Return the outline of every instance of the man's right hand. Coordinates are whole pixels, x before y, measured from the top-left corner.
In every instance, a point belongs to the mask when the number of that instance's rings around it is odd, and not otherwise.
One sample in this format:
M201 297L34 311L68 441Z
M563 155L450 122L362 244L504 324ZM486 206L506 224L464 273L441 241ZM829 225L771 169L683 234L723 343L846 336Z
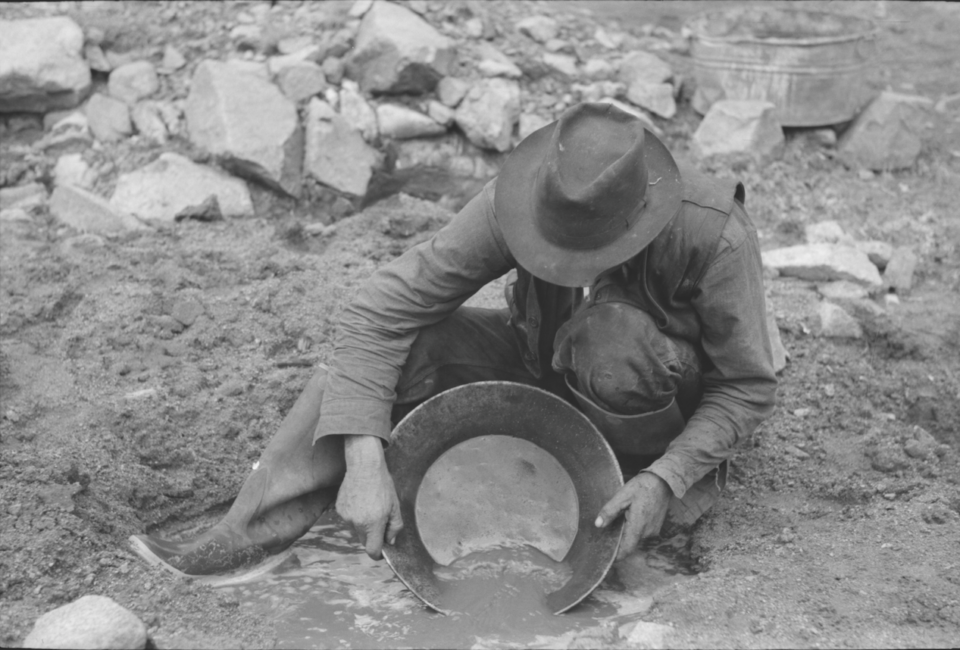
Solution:
M346 464L346 473L339 490L336 506L338 514L351 525L357 533L369 557L380 560L382 546L385 538L391 545L403 526L398 499L392 478L387 468L380 439L376 436L356 435L345 436L344 449Z

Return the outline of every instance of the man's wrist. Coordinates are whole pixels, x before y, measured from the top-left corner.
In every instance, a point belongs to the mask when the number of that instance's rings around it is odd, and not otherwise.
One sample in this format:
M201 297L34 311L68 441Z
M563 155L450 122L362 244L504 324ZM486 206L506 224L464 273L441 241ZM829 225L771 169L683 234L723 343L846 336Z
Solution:
M385 461L381 439L372 435L344 435L344 454L348 472L352 469L376 469L381 468L385 465Z

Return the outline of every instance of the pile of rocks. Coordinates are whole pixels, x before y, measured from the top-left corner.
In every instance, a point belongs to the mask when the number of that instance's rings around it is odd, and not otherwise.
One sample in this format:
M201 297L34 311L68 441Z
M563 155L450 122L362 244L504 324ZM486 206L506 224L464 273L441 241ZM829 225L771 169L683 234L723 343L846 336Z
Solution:
M0 21L0 113L11 114L3 123L7 130L18 128L24 113L44 113L45 136L36 146L43 154L57 156L52 211L81 230L108 231L137 227L138 221L167 221L190 216L245 216L253 212L247 187L232 176L253 180L285 196L300 198L306 186L323 188L356 203L369 193L376 174L403 175L424 167L476 185L496 175L501 157L522 139L579 101L607 101L637 115L660 135L653 116L666 121L677 115L676 101L686 81L657 53L686 54L685 36L660 27L644 26L638 35L585 26L571 16L530 15L527 8L476 3L357 1L350 7L303 5L293 18L309 25L312 11L324 13L319 30L270 39L265 35L272 13L283 8L261 3L239 14L230 33L236 57L191 60L169 43L157 62L103 50L103 35L96 27L85 33L68 17ZM852 164L875 170L911 166L920 148L917 119L925 100L884 92L857 120L839 142L839 155ZM781 155L785 140L772 103L721 100L714 103L693 135L690 148L699 157L747 155L763 162ZM97 143L115 143L135 135L170 150L170 139L186 139L228 174L169 152L146 167L121 177L109 201L93 194L98 175L82 154ZM189 77L189 93L172 101L158 98L162 77ZM107 76L105 84L92 93L91 71ZM822 140L836 143L835 133L828 128ZM75 203L81 216L65 215Z
M822 299L819 305L820 332L824 337L858 339L864 335L860 320L884 315L885 307L872 298L882 295L886 306L898 303L901 296L910 292L918 260L916 254L908 247L894 247L885 242L876 240L858 241L843 231L836 221L824 221L805 227L806 244L765 251L762 256L765 272L774 277L781 276L798 278L812 282Z

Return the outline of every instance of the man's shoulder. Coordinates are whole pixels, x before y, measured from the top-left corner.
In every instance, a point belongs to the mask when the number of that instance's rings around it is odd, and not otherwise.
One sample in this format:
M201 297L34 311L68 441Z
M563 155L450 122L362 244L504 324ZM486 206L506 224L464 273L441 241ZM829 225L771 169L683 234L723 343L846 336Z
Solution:
M743 184L735 180L720 178L700 172L690 165L680 164L680 169L683 186L682 201L685 209L698 208L714 211L724 215L730 214L736 202L745 203L745 192Z

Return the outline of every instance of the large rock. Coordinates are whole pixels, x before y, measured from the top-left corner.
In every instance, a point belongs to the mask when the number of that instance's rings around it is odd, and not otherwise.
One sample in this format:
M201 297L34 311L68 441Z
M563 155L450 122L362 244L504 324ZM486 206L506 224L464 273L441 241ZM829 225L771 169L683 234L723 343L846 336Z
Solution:
M762 161L779 158L783 152L785 141L781 126L777 118L775 105L769 102L730 100L721 100L713 104L693 136L693 151L701 158L717 155L746 155Z
M465 79L461 79L453 77L445 77L439 82L436 90L439 100L445 105L452 108L457 107L471 87L471 82Z
M439 80L451 72L455 58L455 44L412 11L390 2L375 2L363 18L356 39L353 51L347 63L346 71L349 77L358 81L363 92L386 93L422 93L432 91Z
M23 647L36 648L86 648L109 649L132 649L145 648L148 641L146 626L137 616L108 597L96 595L86 595L71 603L57 608L40 616L35 623L33 629L23 642Z
M878 171L908 168L913 166L922 148L919 123L924 108L933 104L926 98L889 92L880 93L857 117L841 138L838 148L841 159L849 165Z
M580 73L577 64L577 60L575 56L557 53L543 53L542 60L545 65L565 78L574 79L578 77Z
M359 132L367 142L373 142L379 135L379 128L375 109L369 104L360 91L357 83L351 80L344 80L339 94L340 114L347 124Z
M898 247L894 251L885 269L883 276L884 286L900 294L908 293L912 287L914 274L918 261L916 254L906 247Z
M823 243L788 247L762 252L763 266L777 271L782 275L813 281L849 280L870 288L878 288L883 285L880 275L865 253L850 246Z
M819 312L821 331L821 335L828 338L842 338L859 339L863 336L862 328L855 318L838 305L824 301L820 303Z
M377 150L369 146L358 131L354 129L324 101L314 98L308 106L306 121L306 150L304 162L305 171L316 180L337 190L355 196L365 196L374 167L380 166L381 157Z
M91 189L96 181L98 175L86 162L81 153L71 153L59 157L53 171L55 186L71 185L85 189Z
M514 63L512 59L488 42L479 42L476 47L476 55L479 61L476 67L481 74L486 77L495 77L499 76L517 79L523 76L522 70ZM437 88L443 98L443 89ZM451 78L444 78L443 82Z
M620 638L629 648L651 650L658 650L667 647L673 630L672 626L643 621L621 625L618 631Z
M883 271L889 262L893 254L894 249L892 245L886 242L877 240L869 240L865 241L858 241L854 243L855 247L867 254L870 260L879 270Z
M47 197L46 188L41 183L31 183L20 186L0 188L0 209L16 208L29 209L36 205L41 205L46 201Z
M811 224L807 224L804 228L805 238L808 244L825 243L841 243L855 246L853 238L845 232L840 224L836 221L832 220L828 220Z
M90 99L86 105L85 110L90 129L96 139L102 142L112 142L120 140L132 134L133 128L127 104L120 100L97 92Z
M556 21L550 17L539 15L535 15L524 18L516 23L516 30L539 43L544 43L557 37L559 29Z
M156 161L138 170L120 176L110 203L116 210L131 214L143 220L171 221L184 212L202 205L212 197L216 197L220 212L225 217L229 218L253 216L254 212L250 195L245 182L208 167L199 165L176 153L168 152L162 154Z
M393 104L380 104L376 110L380 133L383 137L398 139L407 139L421 137L427 137L441 134L445 132L446 128L427 115L414 110L405 106Z
M84 36L80 27L68 17L54 17L11 21L0 19L0 112L44 112L77 106L87 94L91 84L90 69L82 54Z
M51 197L49 206L51 214L65 224L85 232L105 233L142 229L146 227L133 216L116 210L103 198L84 189L69 185L57 186Z
M110 95L125 102L131 106L140 100L154 94L159 88L159 79L153 64L147 61L136 61L121 66L113 70L110 74L108 84Z
M236 66L206 59L197 67L186 103L185 112L190 138L195 144L220 158L223 165L239 175L249 177L296 198L300 192L304 142L295 105L274 85L260 75L247 73Z
M327 86L325 74L320 66L310 61L304 61L285 68L277 75L277 83L287 97L298 103L323 92Z
M471 142L480 147L505 152L510 150L513 127L520 115L520 88L517 82L499 78L481 80L471 88L459 105L456 112L456 122Z
M629 86L637 82L644 82L648 84L658 84L665 83L673 77L673 72L669 65L654 54L642 51L637 51L624 58L619 67L619 74L620 80Z

